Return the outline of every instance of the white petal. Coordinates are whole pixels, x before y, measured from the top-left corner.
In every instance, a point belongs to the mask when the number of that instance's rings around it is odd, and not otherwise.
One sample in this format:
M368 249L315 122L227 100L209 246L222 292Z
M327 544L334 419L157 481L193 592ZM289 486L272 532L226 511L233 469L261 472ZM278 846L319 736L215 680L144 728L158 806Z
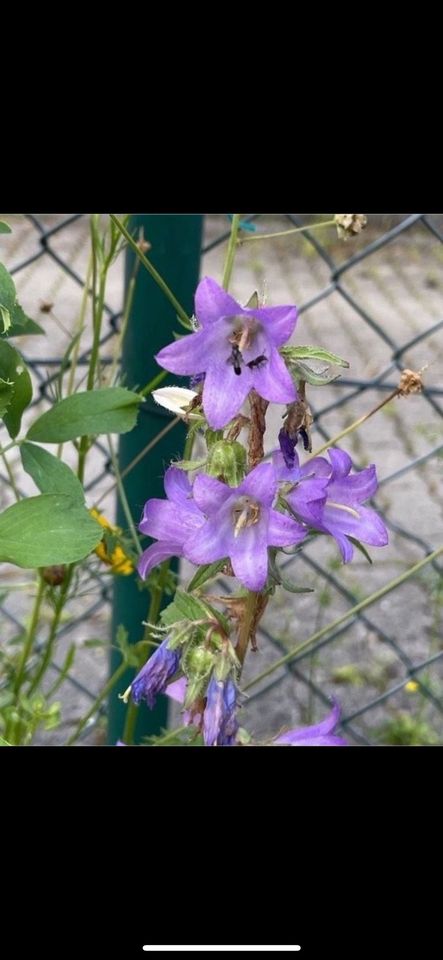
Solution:
M177 386L163 388L153 391L152 396L156 403L162 406L177 416L185 416L185 409L197 395L195 391ZM193 413L186 415L191 419L199 419L199 414Z

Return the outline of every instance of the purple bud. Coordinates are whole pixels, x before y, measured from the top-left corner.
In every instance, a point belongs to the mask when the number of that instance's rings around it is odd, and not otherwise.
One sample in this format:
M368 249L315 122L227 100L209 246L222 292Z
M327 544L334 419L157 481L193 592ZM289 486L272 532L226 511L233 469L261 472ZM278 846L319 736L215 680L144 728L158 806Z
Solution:
M295 462L295 449L297 441L297 435L294 440L283 427L280 431L278 436L280 448L286 465L289 469L293 469Z
M235 715L236 701L236 686L230 677L226 681L218 680L213 676L208 687L206 708L204 712L203 733L205 746L229 746L234 744L238 726Z
M168 644L169 638L166 638L144 665L133 682L131 687L133 700L138 705L143 698L150 708L154 707L157 694L164 692L169 680L177 671L179 664L179 654L169 649Z

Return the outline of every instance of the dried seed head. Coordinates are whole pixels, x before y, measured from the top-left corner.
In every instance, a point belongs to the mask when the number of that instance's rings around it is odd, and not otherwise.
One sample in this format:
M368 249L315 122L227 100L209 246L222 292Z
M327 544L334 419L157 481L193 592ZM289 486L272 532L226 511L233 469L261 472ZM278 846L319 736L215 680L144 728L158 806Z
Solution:
M355 235L359 234L367 225L367 217L363 214L338 214L334 217L339 238L346 240Z
M421 374L423 370L416 372L408 369L402 370L398 390L399 396L405 397L411 394L415 394L420 393L423 387L423 382Z

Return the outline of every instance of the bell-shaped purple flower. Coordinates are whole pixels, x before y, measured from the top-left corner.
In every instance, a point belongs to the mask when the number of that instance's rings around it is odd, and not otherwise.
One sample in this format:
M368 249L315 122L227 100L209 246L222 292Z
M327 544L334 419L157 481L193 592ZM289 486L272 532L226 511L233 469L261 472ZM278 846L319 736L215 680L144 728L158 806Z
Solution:
M335 702L332 710L327 718L318 724L303 728L296 728L288 731L275 738L274 744L278 745L301 746L348 746L347 742L342 738L334 735L334 731L340 720L340 706Z
M235 742L238 726L235 714L237 693L233 680L229 677L224 680L218 680L213 676L210 681L207 691L207 700L203 720L203 734L205 746L232 746Z
M328 452L331 463L328 480L324 490L324 499L308 503L301 493L302 483L285 497L287 502L302 520L322 532L331 534L338 543L344 562L352 560L354 550L352 542L347 538L351 537L373 546L385 546L388 542L388 533L384 522L373 509L362 506L363 502L374 495L378 487L375 465L371 465L359 472L351 474L352 460L346 452L332 448ZM307 463L299 472L315 468L316 460L328 464L323 458L315 458ZM280 478L291 480L291 470L285 476L280 470Z
M192 498L192 488L186 473L175 467L170 467L165 474L164 483L167 500L151 499L145 505L139 528L141 532L159 540L144 551L138 562L137 568L142 580L146 578L153 567L172 556L183 557L183 545L190 535L204 522L204 518Z
M134 702L138 705L143 698L150 708L154 707L157 694L164 693L171 677L177 672L180 659L179 653L175 650L171 650L168 646L169 638L167 637L155 651L142 668L131 685L131 691Z
M183 337L161 350L156 357L158 363L172 373L190 376L204 373L203 409L209 425L214 429L222 429L239 412L252 387L262 397L272 402L286 404L294 402L297 396L292 378L277 349L291 337L297 323L297 310L295 306L282 306L253 308L243 307L214 280L206 276L200 283L195 294L195 311L199 326L199 331Z
M321 457L315 457L300 467L299 456L294 448L293 455L293 465L288 467L284 454L279 452L274 453L272 460L278 482L288 482L295 485L290 494L286 498L293 510L301 516L305 513L309 516L309 523L313 524L313 517L320 523L325 500L327 487L330 479L331 467L327 460ZM309 504L309 510L306 512L306 508Z
M194 482L193 492L195 503L207 518L204 524L193 530L183 547L184 556L196 565L211 563L229 556L235 574L244 586L258 593L265 585L268 572L268 546L292 546L303 540L306 534L306 529L290 517L271 508L277 492L277 480L272 463L262 463L253 469L238 487L231 487L208 475L199 475Z

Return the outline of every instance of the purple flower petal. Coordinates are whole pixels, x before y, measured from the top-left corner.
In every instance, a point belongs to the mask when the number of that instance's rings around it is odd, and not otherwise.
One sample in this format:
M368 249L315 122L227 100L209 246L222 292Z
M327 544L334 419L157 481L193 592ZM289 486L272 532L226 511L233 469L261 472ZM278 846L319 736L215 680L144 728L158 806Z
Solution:
M166 695L170 697L177 702L183 703L185 698L187 685L187 678L183 676L177 680L172 683L168 684L165 691Z
M300 471L300 475L303 479L313 475L316 477L323 477L330 476L331 472L331 466L325 458L321 457L314 457L306 463L301 466Z
M354 537L363 542L375 546L385 546L388 542L388 533L384 522L374 510L357 505L356 509L357 517L327 502L323 512L322 522L325 528L335 536L338 533Z
M334 448L329 448L328 453L333 469L332 476L332 480L335 480L341 477L346 477L350 472L352 465L352 461L349 455L345 451Z
M195 502L201 511L209 516L218 512L232 492L232 488L229 487L224 483L211 476L200 474L195 479L193 491Z
M274 546L291 546L300 542L306 537L307 530L294 520L286 515L275 510L271 509L269 514L268 537L268 544Z
M179 557L182 556L182 549L181 544L165 541L161 541L153 544L144 551L140 557L137 564L137 569L139 574L142 579L146 579L150 572L154 567L173 556Z
M252 470L245 478L237 489L238 495L247 495L256 499L266 506L271 506L275 498L277 490L277 484L272 464L268 463L261 463Z
M182 505L179 510L176 504L166 500L152 499L145 504L142 520L139 525L139 529L144 534L160 540L167 540L173 542L179 542L184 540L205 521L201 513L195 511L195 504L189 509Z
M241 315L243 310L239 303L230 295L213 279L208 276L202 279L197 288L195 296L195 313L199 323L203 328L215 322L221 318L226 317Z
M278 438L281 452L287 469L292 470L295 465L295 449L297 441L296 437L294 438L289 435L285 428L283 428L279 431Z
M257 523L243 529L233 543L230 554L232 566L236 576L250 591L259 592L265 585L268 573L268 557L267 548L268 544L267 533L267 519L263 514Z
M168 644L170 638L166 638L155 651L139 672L131 685L131 692L134 702L138 705L143 698L150 708L154 707L157 694L164 691L168 681L178 669L180 656L177 651L170 650Z
M198 372L206 370L208 359L214 344L218 340L217 333L211 329L194 333L184 336L163 348L155 357L157 363L165 369L173 373L183 375L192 375Z
M328 489L328 498L337 502L351 505L356 502L362 502L375 495L378 485L375 465L370 465L369 467L357 473L335 480L331 480Z
M233 534L233 523L229 512L225 511L215 517L209 518L199 530L193 536L186 541L183 548L186 559L197 565L215 562L229 556Z
M207 691L207 699L203 721L203 731L204 741L207 746L233 745L238 726L235 717L236 701L236 691L235 684L229 676L225 681L217 680L212 676Z
M209 367L207 367L203 391L203 407L209 425L214 429L221 429L229 423L239 412L248 394L254 385L252 371L246 366L242 366L240 375L236 375L232 364L225 358L219 360L212 357ZM208 363L208 357L206 357L206 366Z
M190 499L192 496L192 487L186 472L176 467L172 466L167 469L164 478L164 488L168 499L173 502L178 503L184 503L189 506L191 503Z
M267 363L253 369L253 384L259 395L271 402L286 404L294 402L297 398L297 393L291 376L283 360L276 349L272 347Z
M338 703L334 700L334 705L332 711L323 721L318 724L303 728L297 728L290 730L276 738L274 744L284 744L297 746L315 746L319 745L324 746L334 746L347 745L343 739L332 735L334 730L340 719L341 710Z
M289 340L295 329L298 317L298 312L295 306L278 305L274 307L264 307L251 311L255 317L262 322L267 333L275 346L281 346Z

